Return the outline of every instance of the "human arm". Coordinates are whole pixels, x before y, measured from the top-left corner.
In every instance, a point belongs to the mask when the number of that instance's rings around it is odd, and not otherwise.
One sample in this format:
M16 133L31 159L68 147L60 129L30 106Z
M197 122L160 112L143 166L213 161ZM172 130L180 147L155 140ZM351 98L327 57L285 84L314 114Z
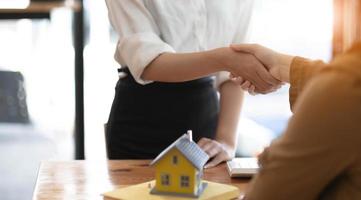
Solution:
M296 93L301 92L294 106L294 115L291 119L285 133L271 144L259 158L261 169L250 185L246 196L246 200L259 199L296 199L315 199L328 194L324 194L331 182L345 174L353 165L360 149L360 136L361 128L359 121L361 114L360 101L361 97L360 88L360 65L361 45L355 47L345 55L337 57L330 65L321 64L317 62L307 61L303 59L299 61L293 60L290 72L291 91L292 87Z
M296 200L309 199L317 199L332 181L346 172L356 160L357 154L360 150L359 137L358 133L361 131L358 121L361 116L361 112L359 104L361 97L355 78L345 73L335 70L330 69L321 73L309 81L299 98L294 108L294 115L291 119L285 133L271 144L259 158L261 168L258 175L253 179L248 189L245 200L257 200L264 199L273 200L292 199Z
M205 168L213 167L224 161L228 160L234 157L235 153L237 137L237 130L243 97L243 92L240 88L240 86L236 84L231 81L225 81L220 87L220 108L219 119L216 133L216 137L214 140L207 138L202 138L197 144L210 156L211 160L206 164Z
M291 79L298 82L297 87L298 91L297 93L301 92L304 86L311 78L325 67L325 63L319 60L313 61L303 58L280 53L272 50L263 46L256 44L241 44L237 45L231 45L232 49L239 52L249 53L256 56L269 70L270 73L277 79L285 83L290 83L290 74L297 75L302 74L302 79L297 78ZM251 88L252 92L252 84L245 80L241 78L239 79L233 79L240 84L243 89L248 90ZM293 95L292 99L296 99L298 95L294 95L294 91L290 93ZM290 73L291 69L300 73ZM291 84L292 86L296 84ZM295 101L291 101L292 103Z
M174 48L161 39L161 32L156 21L146 7L142 0L124 0L120 1L114 0L107 0L110 20L120 39L117 45L117 51L115 55L116 60L122 65L128 67L132 75L139 84L146 84L154 81L171 82L178 82L196 79L201 77L208 76L219 71L228 71L237 74L242 74L243 77L249 79L261 92L265 92L278 83L264 68L265 67L252 56L233 52L228 48L222 48L201 52L179 53ZM257 62L257 64L248 64Z
M154 59L146 68L143 73L142 78L146 80L152 80L166 82L174 82L187 81L202 77L220 71L229 71L235 74L241 74L241 76L254 83L261 92L266 92L279 83L280 82L271 76L260 62L251 55L235 52L227 47L207 51L191 53L165 53Z
M263 63L268 69L273 76L280 81L288 83L290 82L290 69L292 61L294 58L294 56L283 54L277 52L260 45L256 44L234 44L230 46L234 50L238 52L249 53L253 55Z

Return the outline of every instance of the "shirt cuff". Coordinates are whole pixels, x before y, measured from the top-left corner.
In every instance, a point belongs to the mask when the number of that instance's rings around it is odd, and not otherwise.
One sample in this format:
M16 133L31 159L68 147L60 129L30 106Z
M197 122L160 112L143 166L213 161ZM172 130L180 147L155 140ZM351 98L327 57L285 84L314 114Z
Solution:
M145 68L157 57L163 53L168 52L175 53L175 50L169 45L160 39L156 34L152 33L138 33L121 39L118 43L115 58L122 66L127 66L129 69L131 74L138 84L139 83L143 85L154 82L149 80L142 80L141 76Z
M229 80L230 73L225 71L221 71L221 72L216 73L216 75L214 87L218 90L219 90L221 85L225 82Z
M318 60L316 61L309 60L301 57L295 57L292 63L291 62L290 73L290 85L289 98L291 109L292 110L297 100L299 95L303 90L311 78L322 69L325 64L321 61Z
M295 57L293 60L293 61L290 68L290 81L289 98L291 110L292 110L299 93L301 85L303 74L303 67L302 67L306 61L303 58L299 57Z

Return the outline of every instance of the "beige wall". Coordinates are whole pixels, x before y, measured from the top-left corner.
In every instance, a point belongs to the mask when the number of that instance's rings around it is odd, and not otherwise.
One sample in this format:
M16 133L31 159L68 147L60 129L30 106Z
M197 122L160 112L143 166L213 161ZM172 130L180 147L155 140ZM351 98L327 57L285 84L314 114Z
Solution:
M361 41L361 0L334 0L334 27L333 50L333 54L334 56L344 51L350 47L355 41Z

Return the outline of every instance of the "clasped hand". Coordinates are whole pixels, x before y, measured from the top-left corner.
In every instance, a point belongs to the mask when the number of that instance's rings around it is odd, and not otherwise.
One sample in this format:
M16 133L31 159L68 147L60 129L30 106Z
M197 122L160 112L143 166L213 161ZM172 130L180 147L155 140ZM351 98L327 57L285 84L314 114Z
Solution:
M284 83L289 81L289 72L291 63L294 57L276 52L272 50L256 44L240 44L238 45L232 45L231 48L222 48L220 52L222 58L225 58L225 62L221 64L226 64L227 68L231 73L231 79L242 87L246 91L252 94L259 93L265 94L277 90ZM206 138L202 138L197 144L208 154L211 159L207 164L205 168L213 167L224 161L232 159L235 153L235 147L225 142L210 139Z
M272 50L256 44L241 44L237 45L231 45L231 49L239 55L234 55L233 58L230 58L231 62L230 66L231 68L231 80L232 80L241 86L243 90L247 91L251 94L259 93L264 94L272 92L280 88L284 82L289 82L289 70L293 57L287 55L281 54Z

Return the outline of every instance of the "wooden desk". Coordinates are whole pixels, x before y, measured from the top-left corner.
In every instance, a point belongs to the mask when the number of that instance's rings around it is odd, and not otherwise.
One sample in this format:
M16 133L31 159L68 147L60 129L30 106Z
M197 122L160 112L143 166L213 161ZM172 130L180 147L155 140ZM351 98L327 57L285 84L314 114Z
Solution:
M41 163L33 196L33 200L49 200L62 199L81 200L89 199L93 200L98 199L104 199L101 195L103 193L117 188L149 181L154 179L154 169L148 166L150 160L123 160L121 161L103 161L99 162L81 161L73 161L61 162L45 161ZM231 184L237 186L243 193L250 179L231 179L227 173L225 163L215 168L207 169L204 172L204 179L221 183Z

